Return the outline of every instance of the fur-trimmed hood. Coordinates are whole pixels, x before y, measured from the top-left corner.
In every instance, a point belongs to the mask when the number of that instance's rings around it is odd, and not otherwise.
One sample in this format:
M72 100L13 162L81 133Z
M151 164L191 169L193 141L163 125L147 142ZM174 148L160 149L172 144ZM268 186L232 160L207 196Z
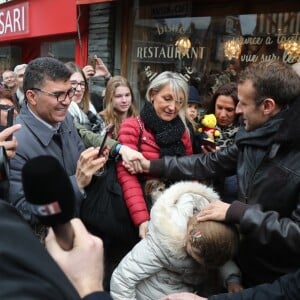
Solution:
M195 212L200 210L209 203L220 199L218 194L211 188L201 183L189 181L182 181L172 185L162 193L153 206L151 210L151 215L149 227L149 232L154 231L153 235L160 245L174 256L181 259L187 255L184 247L188 220Z

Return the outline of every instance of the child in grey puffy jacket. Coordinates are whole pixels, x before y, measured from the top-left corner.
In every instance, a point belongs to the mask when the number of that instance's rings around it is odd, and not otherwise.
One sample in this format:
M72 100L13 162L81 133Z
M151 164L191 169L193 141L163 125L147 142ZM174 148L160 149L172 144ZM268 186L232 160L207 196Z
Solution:
M237 246L238 238L235 228L219 222L205 222L197 223L194 214L198 212L209 203L219 199L218 194L208 187L200 183L188 181L176 183L165 190L152 207L150 216L149 229L147 236L136 245L123 259L113 273L111 280L111 295L114 300L157 300L166 295L177 292L193 292L206 282L209 269L221 267L233 257ZM231 275L239 272L233 263L223 268L224 279Z

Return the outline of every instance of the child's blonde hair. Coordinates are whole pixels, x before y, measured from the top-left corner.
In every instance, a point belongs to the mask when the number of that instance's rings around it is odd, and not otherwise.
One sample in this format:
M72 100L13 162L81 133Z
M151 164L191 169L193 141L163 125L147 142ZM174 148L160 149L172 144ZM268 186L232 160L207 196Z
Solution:
M188 234L188 240L195 255L199 257L204 263L206 267L219 267L225 264L228 260L232 259L236 252L238 243L238 233L236 227L233 225L226 224L222 222L216 221L204 221L200 222L196 220L196 215L192 216L188 223L188 227L192 226L191 230Z

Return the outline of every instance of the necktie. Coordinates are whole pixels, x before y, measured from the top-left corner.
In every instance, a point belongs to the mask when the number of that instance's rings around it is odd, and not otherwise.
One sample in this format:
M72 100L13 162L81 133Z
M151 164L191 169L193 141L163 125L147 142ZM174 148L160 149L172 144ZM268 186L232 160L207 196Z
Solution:
M62 141L61 136L59 131L55 132L57 133L54 133L53 137L53 141L58 145L61 150L62 150Z
M72 156L70 152L70 140L68 139L68 135L66 135L66 132L63 132L62 128L59 128L55 134L53 136L53 140L58 146L61 152L59 160L62 161L63 166L66 170L68 174L75 174L77 161L74 161Z

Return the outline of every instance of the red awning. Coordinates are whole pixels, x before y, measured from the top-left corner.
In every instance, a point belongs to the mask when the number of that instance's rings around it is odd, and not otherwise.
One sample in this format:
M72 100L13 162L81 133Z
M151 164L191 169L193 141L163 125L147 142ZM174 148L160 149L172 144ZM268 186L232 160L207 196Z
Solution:
M111 2L116 0L76 0L77 5L86 4L100 3L107 2Z
M64 34L77 32L77 14L75 0L64 0L59 2L59 8L58 10L57 2L52 0L46 0L40 1L36 0L28 1L15 1L9 2L5 5L0 7L0 42L28 38Z

